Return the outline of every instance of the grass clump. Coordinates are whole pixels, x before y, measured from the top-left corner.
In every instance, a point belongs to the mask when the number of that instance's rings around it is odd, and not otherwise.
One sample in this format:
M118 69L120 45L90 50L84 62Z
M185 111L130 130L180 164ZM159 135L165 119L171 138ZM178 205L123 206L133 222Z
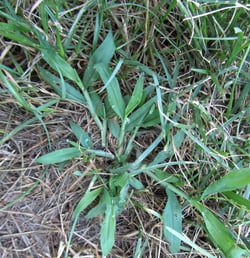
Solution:
M48 153L40 155L41 149L35 154L34 161L53 167L63 174L70 170L75 176L77 190L80 195L71 211L73 221L64 242L58 247L57 254L67 257L81 251L75 234L83 213L91 221L100 217L100 249L97 240L91 244L94 251L104 256L149 257L199 254L208 257L248 257L250 253L248 240L250 171L249 166L249 28L243 16L249 17L249 5L231 1L226 2L212 1L165 2L159 1L140 3L90 0L82 3L60 1L56 4L50 1L41 1L29 8L26 3L15 4L10 1L3 1L0 7L2 46L0 79L3 86L2 93L11 96L17 106L33 116L11 131L2 130L3 137L0 141L2 146L12 140L16 134L37 121L41 124L46 136L43 142L48 142ZM48 119L56 115L61 105L65 105L60 115L67 127L67 142L55 149ZM131 232L123 233L120 241L118 235L122 230L120 219L128 215L129 224L134 224L137 238L129 242L131 250L122 243ZM79 122L82 118L77 108L85 109L84 121L89 121L85 127ZM74 168L73 162L85 167L83 171ZM64 119L66 112L72 112L71 121ZM4 211L18 202L13 202L0 209ZM145 228L148 218L152 221L149 226L150 230ZM148 193L151 197L150 202L143 199ZM86 186L78 184L83 179ZM23 193L21 199L28 195ZM198 241L194 240L198 233Z

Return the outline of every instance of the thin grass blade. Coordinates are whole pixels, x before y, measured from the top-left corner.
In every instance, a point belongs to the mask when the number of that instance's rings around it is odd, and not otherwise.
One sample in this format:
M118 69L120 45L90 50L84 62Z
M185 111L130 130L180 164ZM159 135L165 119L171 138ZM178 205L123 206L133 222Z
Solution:
M250 201L247 199L241 196L240 195L230 191L228 192L224 192L223 195L224 195L232 201L236 203L238 205L249 210L250 210Z
M196 244L186 236L174 230L170 227L167 226L165 227L167 231L168 231L177 237L185 243L192 247L193 248L201 254L208 258L216 258L216 257L207 252L207 251Z
M0 25L0 35L16 42L19 44L24 44L22 45L33 47L37 49L40 47L38 43L25 35L24 33L20 33L23 31L24 32L30 32L31 30L31 28L26 27L22 26L18 26L18 24L15 25L11 23L12 24L9 24L1 22Z

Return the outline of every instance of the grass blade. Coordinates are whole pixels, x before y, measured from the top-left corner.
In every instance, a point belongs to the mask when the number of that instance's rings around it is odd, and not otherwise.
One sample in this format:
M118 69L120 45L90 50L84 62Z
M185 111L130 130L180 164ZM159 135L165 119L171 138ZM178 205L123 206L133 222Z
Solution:
M217 258L206 251L206 250L202 248L197 245L191 240L186 236L181 234L178 232L167 226L164 228L171 233L184 242L189 245L201 254L209 258Z
M94 52L90 58L88 65L84 73L83 80L84 85L88 86L98 78L98 74L95 68L96 65L101 63L106 67L109 63L114 54L115 50L115 46L113 36L111 31L110 31L103 42Z
M224 195L228 198L233 201L238 205L242 207L244 207L249 210L250 210L250 201L247 199L243 197L238 194L228 191L230 192L224 192L223 195Z
M143 90L144 76L140 76L140 77L137 82L135 86L134 90L127 106L125 110L125 116L127 117L140 103L142 98L143 92Z
M188 131L186 129L182 128L182 129L186 135L202 148L202 149L212 157L220 164L224 167L227 168L228 168L228 165L224 162L225 161L221 158L215 153L211 150L201 141L193 135Z
M62 92L62 88L57 85L60 85L61 83L61 79L51 73L43 68L39 66L38 67L39 73L42 79L50 84L53 89L58 95L62 97L63 93ZM78 102L82 104L86 104L86 101L80 91L79 91L65 81L64 82L65 90L66 90L65 94L65 98L68 99Z
M114 206L112 202L108 192L106 192L106 202L107 204L105 214L105 218L102 224L101 231L101 247L103 256L107 256L111 250L114 244L115 238L115 232L116 224L115 211Z
M82 82L81 81L75 69L71 67L71 65L58 54L50 47L52 46L47 46L47 44L43 42L43 45L46 44L46 48L42 48L41 50L43 59L56 71L63 76L74 82L81 88L83 88Z
M5 72L7 75L6 77L0 69L0 78L1 80L8 89L11 94L16 98L17 102L27 110L29 111L33 111L33 107L26 101L24 97L20 94L21 90L19 86L15 81L13 77L6 71ZM7 77L8 76L8 79Z
M92 191L90 191L91 186L92 186L96 179L97 178L93 177L91 182L87 191L82 198L76 207L74 211L73 216L74 221L72 226L71 229L68 241L67 248L65 254L65 258L69 257L68 256L68 254L73 235L80 213L94 201L102 191L104 189L101 187L96 189Z
M87 133L78 125L72 122L70 122L70 126L73 132L81 144L82 147L88 148L92 147L92 143L93 144L91 139Z
M181 208L177 199L175 195L172 191L167 188L166 187L166 191L168 198L168 200L164 210L163 216L164 230L164 235L167 240L168 240L169 244L169 248L172 254L177 253L180 251L181 244L181 240L165 228L169 227L174 230L181 234L182 230L182 213Z
M108 95L108 99L112 109L115 111L118 116L122 119L124 118L125 106L124 100L123 99L118 81L115 77L109 82L111 83L106 84L108 82L111 75L111 71L106 67L102 64L98 64L97 66L96 64L96 69L101 77L103 82L107 85L106 86Z
M69 160L71 159L80 157L81 153L78 148L62 148L64 149L57 150L44 155L35 160L37 162L45 164L53 164L58 163Z
M191 199L191 202L201 213L205 222L206 227L208 232L209 232L210 238L214 243L215 245L219 247L222 252L224 253L225 257L230 258L240 257L242 256L237 254L244 254L246 251L238 246L237 245L234 238L232 237L232 233L225 227L224 223L217 218L211 211L204 206L199 203L200 202L192 201Z
M102 192L103 188L101 187L91 191L87 191L81 199L75 209L73 215L73 219L78 218L78 217L82 211L90 205L99 195Z
M131 114L128 119L126 127L126 131L130 131L137 127L137 126L141 126L143 121L146 116L150 111L151 108L154 104L156 100L155 96L154 98L150 99L151 100L146 101L146 103Z
M230 173L224 176L220 179L211 184L206 188L201 197L201 199L203 199L207 196L212 194L230 191L245 187L246 186L250 183L250 168L244 168L239 170Z
M31 31L31 28L25 27L28 25L23 26L21 25L9 23L11 24L9 24L1 22L0 25L0 35L14 41L14 42L18 42L20 44L24 44L22 45L33 47L37 49L40 47L38 43L28 37L26 37L24 33L20 33L20 31L27 32Z

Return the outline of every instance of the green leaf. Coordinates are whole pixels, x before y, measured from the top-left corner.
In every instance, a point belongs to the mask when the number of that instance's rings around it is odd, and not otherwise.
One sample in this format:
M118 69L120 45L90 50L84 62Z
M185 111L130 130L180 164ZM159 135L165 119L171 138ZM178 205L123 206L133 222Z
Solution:
M224 223L217 218L211 211L198 202L191 200L191 202L201 213L205 222L206 227L208 232L209 232L210 238L214 243L215 245L219 247L222 252L224 253L225 257L229 258L242 257L240 256L233 256L236 254L242 253L246 252L236 244L236 240L232 237L233 234L225 227Z
M84 85L88 86L92 84L98 78L98 74L95 68L96 64L102 63L106 68L114 54L115 50L115 46L113 36L111 30L103 42L94 52L90 58L88 65L84 73L83 80Z
M250 184L250 168L244 168L239 170L233 171L230 173L224 176L220 179L211 184L206 188L201 197L201 199L203 199L207 196L211 194L224 192L231 191L237 189L242 188Z
M61 79L51 73L40 66L38 66L39 73L42 79L44 80L51 85L53 89L58 95L62 97L62 88L58 86L61 85ZM64 81L65 91L66 89L65 98L68 99L78 102L82 104L86 104L86 101L81 92L76 89L68 83Z
M37 162L45 164L53 164L58 163L69 160L71 159L80 157L81 153L78 148L62 148L64 149L57 150L44 155L35 160Z
M228 166L223 159L208 147L199 139L192 134L192 133L188 131L184 128L186 126L184 125L180 125L180 126L185 134L191 139L198 145L202 148L204 152L205 152L212 157L220 164L224 167L227 168L228 168Z
M88 134L78 125L72 122L70 122L70 126L73 132L77 138L80 142L82 147L88 148L92 147L92 141Z
M180 183L180 181L178 177L173 174L168 173L165 171L158 169L153 169L153 172L148 173L155 179L153 180L155 180L160 183L163 184L166 182L171 183L176 183L174 184Z
M98 204L94 207L88 211L87 215L85 217L88 219L93 218L97 216L102 215L104 212L105 214L106 204L105 200L105 195L102 195L100 198L100 200Z
M81 81L75 69L65 60L50 46L45 42L42 43L44 46L41 50L43 59L56 71L62 76L71 80L77 84L80 88L83 88L83 86Z
M118 119L109 119L108 122L108 126L109 130L114 137L117 138L119 137L120 130L120 126L118 121L116 120Z
M21 25L17 23L17 24L10 23L6 23L0 22L0 35L9 39L13 40L13 41L23 45L30 46L38 49L39 48L39 44L33 40L29 37L28 37L24 34L26 32L29 32L33 29L26 24L22 23ZM24 32L24 33L22 33L20 32Z
M167 151L163 150L159 152L154 159L150 164L151 165L155 165L160 163L166 160L167 157L168 159L168 155L169 156Z
M142 127L146 128L149 127L156 126L160 124L160 115L159 111L156 107L154 104L154 107L153 105L147 115L143 121Z
M129 181L130 185L137 190L144 190L145 188L145 186L141 183L142 182L134 177L131 177Z
M164 235L167 240L169 243L169 248L172 254L177 253L180 251L181 244L181 240L170 232L164 227L169 227L181 234L182 232L182 213L181 208L177 199L175 195L172 191L167 188L166 187L167 197L168 195L168 200L164 210L163 216L164 230Z
M144 76L140 76L140 77L137 82L135 86L134 90L131 97L125 110L125 115L126 117L140 104L143 94L143 88L144 80Z
M101 248L103 256L104 256L108 255L112 248L114 244L115 240L115 230L116 226L115 209L110 197L108 193L107 194L107 199L108 199L106 203L107 203L105 214L105 218L102 224L101 229Z
M112 176L109 181L110 189L116 189L117 187L122 188L127 185L128 185L129 181L129 177L128 173L120 173L122 174Z
M111 107L120 118L123 119L124 117L125 108L125 104L121 93L120 86L116 77L112 77L114 78L111 80L109 80L110 76L111 76L111 72L108 67L106 67L102 64L100 63L95 66L102 80L106 85L108 96L108 100L111 106ZM106 83L109 81L109 82L107 85Z
M189 245L195 250L201 254L208 258L216 258L216 257L207 252L207 251L196 244L190 239L185 235L181 234L178 232L167 226L164 228L177 237L181 240L188 245Z
M223 195L224 195L228 198L235 202L238 205L242 207L244 207L250 210L250 201L247 199L243 197L238 194L228 191L230 192L224 192Z
M234 247L235 242L228 230L222 222L211 212L207 209L203 208L202 215L204 219L206 227L210 235L214 242L225 254Z
M94 190L86 192L77 205L74 211L73 215L73 219L77 218L83 210L91 204L93 203L93 202L99 195L102 192L103 188L101 187Z
M12 81L14 80L9 80L0 69L0 79L8 89L11 94L15 97L19 104L25 108L26 109L30 111L32 111L33 108L32 107L25 99L21 93L21 90L18 84L14 82Z
M154 97L147 101L146 102L146 103L131 114L127 121L126 131L130 131L134 129L136 127L141 125L146 115L147 115L155 101L156 101L156 98Z

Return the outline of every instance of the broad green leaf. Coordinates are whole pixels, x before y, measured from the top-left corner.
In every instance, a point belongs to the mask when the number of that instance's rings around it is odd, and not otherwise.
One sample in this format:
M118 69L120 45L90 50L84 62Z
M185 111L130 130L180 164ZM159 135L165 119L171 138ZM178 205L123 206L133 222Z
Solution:
M86 216L85 217L89 219L103 214L104 212L105 214L106 204L106 198L104 194L100 197L99 203L96 206L89 210Z
M29 37L28 37L23 33L20 32L29 32L32 30L25 24L23 24L23 26L17 24L15 25L12 23L5 23L1 22L0 25L0 35L9 39L10 39L19 44L23 44L24 45L33 47L38 49L40 47L38 43L33 40Z
M110 191L113 197L113 203L115 207L115 211L116 215L120 214L123 210L127 200L127 191L129 187L129 174L127 173L121 173L117 175L113 175L109 181L109 183Z
M102 62L103 66L107 67L110 61L114 54L115 50L115 46L113 36L111 31L110 31L103 42L102 43L94 52L90 58L88 65L84 73L83 80L84 85L88 86L98 78L98 74L94 66Z
M146 102L145 104L136 110L131 114L127 120L127 122L126 131L130 131L134 129L136 127L141 126L144 119L150 110L151 108L154 104L156 100L156 98L154 97L147 101Z
M242 169L233 171L228 174L224 176L220 179L211 184L206 188L201 197L201 199L203 199L207 196L211 194L224 192L231 191L237 189L242 188L250 184L250 168L244 168Z
M88 134L78 125L72 122L70 122L70 126L73 132L81 144L82 147L88 148L92 147L92 141Z
M108 193L107 192L108 196L107 204L105 214L105 218L102 224L101 229L101 246L102 254L103 256L107 256L111 250L114 244L115 238L116 219L115 214L115 209L110 197Z
M229 258L249 258L250 256L250 252L241 248L242 247L237 246L235 247L229 252L228 253L226 257Z
M125 110L125 115L126 117L140 104L143 94L143 88L144 80L144 76L140 76L140 77L137 82L134 89L131 97L129 101Z
M224 253L225 257L229 258L242 257L240 256L233 256L241 252L245 253L244 252L246 251L238 246L237 247L236 241L232 236L233 234L226 227L223 222L218 219L211 211L204 206L198 202L191 200L191 202L201 213L205 222L206 227L211 239L214 243L215 245L219 247L222 252Z
M43 68L40 66L38 66L39 73L43 80L50 84L55 92L60 96L62 97L62 88L58 85L61 85L61 79L56 76ZM81 92L76 89L67 82L64 81L65 90L66 90L65 94L65 98L68 99L78 102L82 104L86 104L86 101Z
M91 204L93 203L93 202L99 195L102 192L103 188L101 187L94 190L86 192L77 205L74 211L73 215L73 219L77 218L83 210Z
M106 114L105 113L106 117L104 118L110 118L108 119L116 118L116 114L113 109L112 109L108 99L108 96L106 96L104 100L104 102Z
M142 182L134 177L131 177L129 181L130 185L137 190L144 190L145 188L145 186L141 183Z
M150 110L147 115L143 121L142 127L146 128L149 127L156 126L160 124L160 115L159 110L155 107L157 106L152 106Z
M128 185L129 181L129 177L128 173L120 173L122 174L112 176L109 181L110 189L114 189L114 191L117 187L122 188L127 185Z
M91 85L88 89L90 98L93 104L96 115L105 120L106 118L106 109L104 104L101 98L92 86Z
M81 153L78 148L62 148L64 149L57 150L44 155L35 160L37 162L45 164L53 164L58 163L69 160L71 159L80 157Z
M108 122L108 126L109 130L114 137L117 138L119 137L120 131L120 126L117 120L115 119L109 119Z
M106 85L106 87L108 95L108 100L111 106L111 107L120 118L122 119L124 118L125 106L124 100L121 93L120 86L117 79L114 77L113 79L109 81L110 76L111 76L111 71L106 67L102 64L100 63L95 66L103 82L106 84L108 81L110 82Z
M182 211L178 201L175 195L172 191L167 188L166 189L168 199L164 210L163 217L164 231L164 235L167 240L169 243L169 248L172 254L177 253L180 251L181 244L181 240L170 232L164 227L169 227L181 234L182 232Z
M63 76L74 82L81 88L83 88L82 82L81 81L75 69L65 60L50 46L47 43L43 42L44 43L44 47L41 50L43 59L56 71Z

